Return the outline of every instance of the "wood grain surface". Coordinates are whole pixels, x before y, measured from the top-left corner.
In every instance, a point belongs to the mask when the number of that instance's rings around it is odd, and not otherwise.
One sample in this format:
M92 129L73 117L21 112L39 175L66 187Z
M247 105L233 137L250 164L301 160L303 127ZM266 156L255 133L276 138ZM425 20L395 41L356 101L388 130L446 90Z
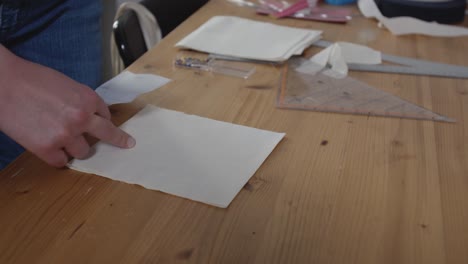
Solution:
M468 38L438 38L419 36L394 36L371 20L363 18L355 8L353 20L345 25L286 19L277 20L257 15L250 9L235 6L223 0L212 0L128 69L140 73L155 73L172 79L172 83L139 98L131 104L112 106L113 119L116 124L122 123L148 103L178 111L247 126L287 133L286 137L276 148L227 209L221 209L133 185L113 181L94 175L49 167L28 152L0 173L0 263L361 263L415 264L468 263L468 128L464 126L468 118L468 80L358 72L350 72L351 76L422 106L457 120L454 124L425 121L276 109L275 102L281 66L258 65L256 74L247 80L175 68L171 64L177 54L189 54L173 47L175 43L214 15L234 15L285 25L324 30L324 39L332 41L348 41L369 46L387 53L468 66ZM319 48L310 48L306 53L313 55Z

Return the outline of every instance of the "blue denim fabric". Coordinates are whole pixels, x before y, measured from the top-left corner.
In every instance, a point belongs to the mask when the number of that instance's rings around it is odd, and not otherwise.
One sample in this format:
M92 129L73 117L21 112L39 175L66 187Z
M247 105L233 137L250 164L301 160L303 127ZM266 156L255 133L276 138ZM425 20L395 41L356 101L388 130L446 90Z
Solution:
M101 66L102 60L100 19L102 8L100 0L0 0L0 43L18 56L57 70L77 81L85 84L94 89L98 86L101 80ZM25 149L17 144L0 131L0 170L22 153Z

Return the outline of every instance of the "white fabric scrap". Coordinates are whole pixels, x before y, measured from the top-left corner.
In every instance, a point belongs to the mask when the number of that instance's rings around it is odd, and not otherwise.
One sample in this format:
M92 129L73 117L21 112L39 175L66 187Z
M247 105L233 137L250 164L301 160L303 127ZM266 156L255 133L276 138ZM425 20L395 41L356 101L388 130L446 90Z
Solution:
M103 99L105 103L109 105L121 103L127 103L132 101L141 94L146 93L161 87L171 81L164 77L152 74L137 74L127 71L125 71L103 84L94 91Z
M346 42L337 42L323 50L295 69L296 71L307 74L315 74L322 71L322 73L334 78L343 78L347 76L348 70L347 63L364 64L380 64L382 61L380 52L365 46ZM325 69L329 65L330 69Z

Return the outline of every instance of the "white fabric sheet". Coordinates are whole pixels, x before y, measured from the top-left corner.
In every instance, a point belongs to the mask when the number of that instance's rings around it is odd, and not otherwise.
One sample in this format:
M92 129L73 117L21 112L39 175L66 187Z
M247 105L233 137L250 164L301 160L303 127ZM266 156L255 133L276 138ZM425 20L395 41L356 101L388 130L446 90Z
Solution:
M203 52L240 58L279 62L284 61L293 55L299 55L306 48L321 38L321 31L304 29L282 26L231 16L215 16L177 43L176 47L191 49Z
M131 149L122 149L100 142L95 145L95 155L85 160L74 160L68 165L73 169L103 176L112 179L138 185L224 208L228 206L233 199L268 156L285 134L267 131L214 120L148 105L141 111L120 127L136 139L136 146Z
M381 23L390 31L395 35L418 34L441 37L447 37L468 36L468 29L463 27L454 26L439 24L435 22L428 22L411 17L402 17L388 18L382 15L374 0L359 0L358 5L361 12L365 17L372 18L376 18Z
M124 71L115 77L100 86L96 89L96 93L103 99L106 104L110 105L120 103L127 103L132 101L141 94L149 92L162 86L168 83L171 80L154 74L136 74L128 71Z

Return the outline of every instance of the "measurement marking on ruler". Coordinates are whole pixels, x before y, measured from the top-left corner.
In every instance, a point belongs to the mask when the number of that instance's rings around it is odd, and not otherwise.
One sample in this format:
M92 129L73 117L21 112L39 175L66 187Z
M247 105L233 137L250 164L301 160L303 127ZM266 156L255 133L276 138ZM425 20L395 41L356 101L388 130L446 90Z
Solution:
M277 100L278 107L326 112L342 113L393 117L451 122L455 122L455 120L449 118L438 114L386 92L349 77L342 79L335 79L322 74L310 75L301 73L293 70L305 60L301 58L290 59L289 64L285 66L281 76L280 85Z

